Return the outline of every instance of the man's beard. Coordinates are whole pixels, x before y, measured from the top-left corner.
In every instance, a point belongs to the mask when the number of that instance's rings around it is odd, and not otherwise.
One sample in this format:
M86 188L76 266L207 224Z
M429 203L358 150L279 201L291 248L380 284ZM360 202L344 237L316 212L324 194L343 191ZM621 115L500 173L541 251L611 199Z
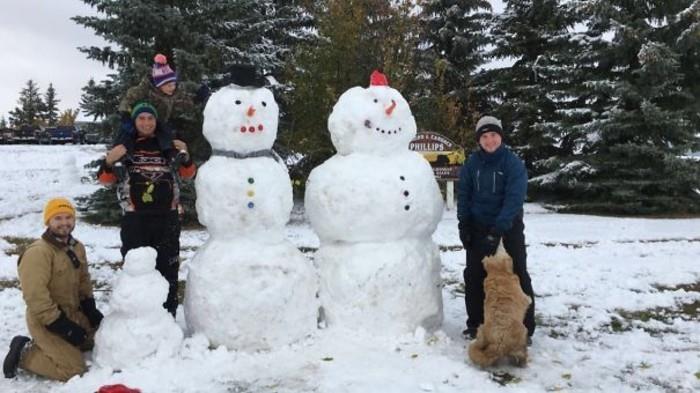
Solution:
M54 228L50 228L50 231L54 237L61 239L67 239L71 234L74 228L74 226L68 225L61 225L59 226Z

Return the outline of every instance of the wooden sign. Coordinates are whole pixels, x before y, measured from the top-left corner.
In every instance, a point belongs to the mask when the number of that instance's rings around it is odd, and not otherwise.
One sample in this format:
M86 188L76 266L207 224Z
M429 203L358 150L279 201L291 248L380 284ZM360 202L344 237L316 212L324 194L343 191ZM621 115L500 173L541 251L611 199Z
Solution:
M443 135L433 132L421 132L410 142L409 149L420 153L430 163L437 180L458 180L461 167L465 159L464 149Z

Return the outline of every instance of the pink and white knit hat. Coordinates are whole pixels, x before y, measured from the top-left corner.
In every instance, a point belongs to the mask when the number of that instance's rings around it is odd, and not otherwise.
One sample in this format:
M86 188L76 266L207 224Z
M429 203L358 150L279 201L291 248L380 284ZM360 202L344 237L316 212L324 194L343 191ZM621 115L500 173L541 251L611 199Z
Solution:
M160 87L165 84L171 82L177 81L177 73L171 69L167 62L167 57L162 54L157 54L154 58L154 64L152 70L152 77L153 83L156 87Z

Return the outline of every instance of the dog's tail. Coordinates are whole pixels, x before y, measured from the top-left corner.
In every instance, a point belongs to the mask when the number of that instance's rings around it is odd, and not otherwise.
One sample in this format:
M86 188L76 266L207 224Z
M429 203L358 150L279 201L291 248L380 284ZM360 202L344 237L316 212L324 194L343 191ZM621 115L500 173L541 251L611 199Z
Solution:
M481 345L478 340L470 345L468 352L469 358L476 364L481 367L488 367L493 366L500 357L499 351L497 349L495 345L486 343L485 345Z

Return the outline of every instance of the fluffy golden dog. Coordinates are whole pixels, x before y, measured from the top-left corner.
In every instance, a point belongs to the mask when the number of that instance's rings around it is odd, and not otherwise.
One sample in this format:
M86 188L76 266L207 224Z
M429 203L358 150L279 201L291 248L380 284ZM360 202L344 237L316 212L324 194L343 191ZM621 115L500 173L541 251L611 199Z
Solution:
M532 301L522 290L518 278L513 272L513 264L512 259L500 244L496 255L484 257L483 263L487 275L484 281L485 300L484 305L484 323L479 326L475 341L470 345L468 353L471 360L476 364L482 367L488 367L493 365L501 359L508 358L519 366L525 366L527 362L527 330L523 323L525 313Z

